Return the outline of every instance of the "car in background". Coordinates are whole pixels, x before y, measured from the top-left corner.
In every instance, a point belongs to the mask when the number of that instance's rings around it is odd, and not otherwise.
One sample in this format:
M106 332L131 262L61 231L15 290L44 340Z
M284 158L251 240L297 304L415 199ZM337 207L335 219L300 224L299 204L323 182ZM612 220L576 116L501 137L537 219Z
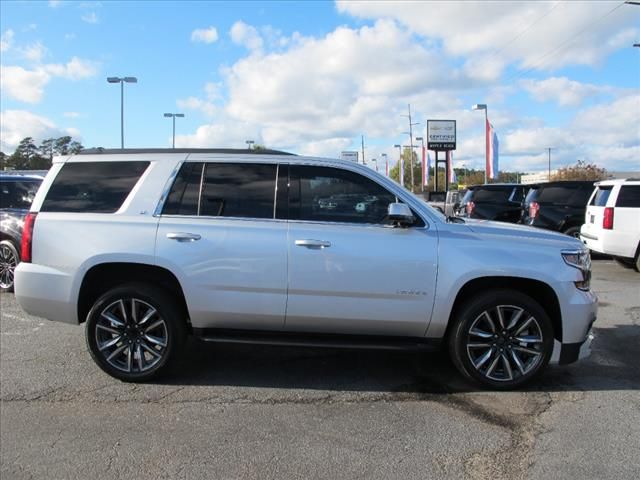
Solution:
M38 174L13 172L0 172L0 291L12 291L14 284L14 272L17 265L20 261L20 249L24 219L43 179L43 175Z
M640 178L638 179L627 179L609 180L598 182L589 200L584 223L581 229L580 237L587 247L593 251L613 256L616 261L625 266L634 268L640 272Z
M532 185L529 190L522 205L522 211L520 223L540 228L557 231L578 238L580 233L580 228L584 221L587 203L593 191L594 181L557 181Z
M456 212L456 215L461 217L499 221L504 222L517 223L520 219L522 202L528 189L527 185L517 184L487 184L470 186L462 199Z

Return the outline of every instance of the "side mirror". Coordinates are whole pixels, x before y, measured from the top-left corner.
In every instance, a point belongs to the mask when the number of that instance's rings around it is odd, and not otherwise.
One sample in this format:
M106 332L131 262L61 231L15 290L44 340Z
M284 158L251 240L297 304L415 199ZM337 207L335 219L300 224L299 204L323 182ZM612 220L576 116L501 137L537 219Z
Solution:
M415 222L415 218L409 207L403 203L390 203L388 206L388 219L398 226L409 226Z

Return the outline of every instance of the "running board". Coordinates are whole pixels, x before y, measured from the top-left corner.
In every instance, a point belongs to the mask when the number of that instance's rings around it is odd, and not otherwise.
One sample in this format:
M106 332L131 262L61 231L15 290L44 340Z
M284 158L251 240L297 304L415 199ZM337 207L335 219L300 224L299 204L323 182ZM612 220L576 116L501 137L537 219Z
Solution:
M280 332L245 330L223 329L209 329L193 328L194 336L206 342L221 343L252 344L331 348L362 349L407 350L436 351L441 349L443 342L439 339L412 337L365 335L318 334L301 332Z

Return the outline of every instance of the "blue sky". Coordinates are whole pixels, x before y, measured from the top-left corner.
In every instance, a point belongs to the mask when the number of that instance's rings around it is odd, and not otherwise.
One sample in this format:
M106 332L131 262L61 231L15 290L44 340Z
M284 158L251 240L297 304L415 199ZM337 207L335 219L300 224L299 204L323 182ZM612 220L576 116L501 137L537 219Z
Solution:
M176 120L177 147L243 147L247 138L273 148L304 154L336 157L344 150L360 150L360 135L365 135L366 159L397 156L396 143L408 144L407 104L411 103L416 136L423 136L427 118L450 118L458 121L458 147L454 155L455 166L483 168L484 142L482 113L469 110L473 103L489 104L489 116L500 138L502 170L538 171L546 168L546 146L555 147L553 158L556 167L586 160L616 171L640 170L640 49L631 46L640 41L640 8L617 1L561 1L539 2L327 2L35 2L0 2L2 43L1 136L2 151L9 154L24 135L39 139L71 133L86 146L120 147L120 86L107 84L106 76L137 76L139 84L125 86L125 145L129 147L167 147L171 145L171 120L163 118L163 112L182 112L186 118Z

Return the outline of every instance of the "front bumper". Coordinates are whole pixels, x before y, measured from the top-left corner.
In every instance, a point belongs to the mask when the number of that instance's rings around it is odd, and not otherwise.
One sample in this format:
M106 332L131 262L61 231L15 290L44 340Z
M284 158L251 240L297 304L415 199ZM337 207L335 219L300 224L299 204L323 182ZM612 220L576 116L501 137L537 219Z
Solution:
M576 362L577 361L589 357L591 353L591 345L595 337L591 329L590 329L584 342L572 343L563 344L556 340L554 342L554 347L550 362L553 364L564 365Z

